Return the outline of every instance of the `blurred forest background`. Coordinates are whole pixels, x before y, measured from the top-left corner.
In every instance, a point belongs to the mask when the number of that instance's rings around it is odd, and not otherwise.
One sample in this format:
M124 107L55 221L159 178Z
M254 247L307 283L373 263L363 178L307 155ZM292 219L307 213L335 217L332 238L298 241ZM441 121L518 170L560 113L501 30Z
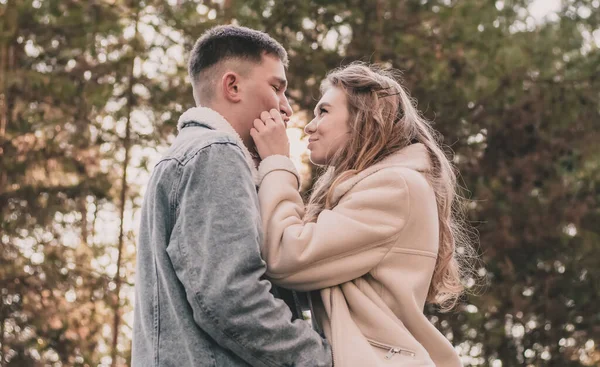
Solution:
M600 0L218 0L0 0L0 293L0 366L128 366L132 328L133 287L137 218L146 181L156 159L174 137L179 114L194 104L186 73L187 54L200 33L216 24L234 23L266 31L284 45L290 53L289 92L296 113L289 131L296 160L310 184L311 169L301 153L306 145L301 128L309 119L319 94L317 86L328 70L354 60L380 62L402 70L404 80L425 116L432 120L453 152L470 200L468 218L479 233L480 251L485 265L478 273L485 287L449 315L426 309L432 321L452 341L468 366L600 366Z

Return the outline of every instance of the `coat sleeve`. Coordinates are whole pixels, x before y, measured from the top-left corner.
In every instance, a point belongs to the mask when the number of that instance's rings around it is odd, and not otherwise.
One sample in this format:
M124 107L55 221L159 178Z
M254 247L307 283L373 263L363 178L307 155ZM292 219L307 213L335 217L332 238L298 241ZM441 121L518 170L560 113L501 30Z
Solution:
M177 216L173 238L167 251L187 295L191 310L198 326L224 348L230 350L251 365L264 367L287 366L332 366L331 350L326 342L303 320L291 321L291 313L282 301L274 298L270 291L270 283L262 278L267 268L260 255L260 220L256 190L250 170L239 147L234 144L214 144L201 151L181 168L181 177L177 192Z
M302 219L306 209L298 190L296 176L267 158L260 166L259 175L262 179L259 191L259 199L265 238L261 248L263 257L267 263L267 274L274 283L288 288L300 290L315 290L340 284L364 275L374 268L383 258L400 235L410 213L410 206L407 185L400 172L392 169L384 169L376 172L358 182L339 202L333 209L322 211L315 222L304 223Z

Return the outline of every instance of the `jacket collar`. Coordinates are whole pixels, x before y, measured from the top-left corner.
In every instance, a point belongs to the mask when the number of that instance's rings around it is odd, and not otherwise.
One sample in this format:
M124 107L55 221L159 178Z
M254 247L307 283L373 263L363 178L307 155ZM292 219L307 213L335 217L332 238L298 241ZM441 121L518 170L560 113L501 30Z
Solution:
M227 120L219 113L211 108L203 107L193 107L184 112L179 118L177 126L178 131L180 131L185 127L186 123L193 122L203 123L212 129L226 133L235 139L244 154L246 162L251 170L255 185L258 185L258 172L253 160L252 156L239 135Z
M359 182L365 178L382 169L393 166L404 167L423 173L431 171L431 163L427 148L421 143L418 143L410 145L387 157L380 162L350 177L342 182L336 187L331 200L335 203L345 194L350 190Z

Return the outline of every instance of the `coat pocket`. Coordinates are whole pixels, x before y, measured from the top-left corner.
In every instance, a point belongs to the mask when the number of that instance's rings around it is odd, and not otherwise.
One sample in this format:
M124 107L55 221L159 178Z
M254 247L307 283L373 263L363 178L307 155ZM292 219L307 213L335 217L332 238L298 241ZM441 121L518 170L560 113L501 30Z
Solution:
M387 360L392 360L396 356L415 357L416 353L409 349L401 347L391 345L372 340L373 339L367 339L370 345L383 351L387 353L385 353L383 358Z

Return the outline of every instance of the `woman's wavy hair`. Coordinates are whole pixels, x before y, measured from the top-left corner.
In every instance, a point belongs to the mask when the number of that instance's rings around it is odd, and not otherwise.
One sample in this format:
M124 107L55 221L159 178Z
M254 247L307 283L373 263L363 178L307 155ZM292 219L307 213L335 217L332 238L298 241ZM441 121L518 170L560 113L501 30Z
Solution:
M464 282L474 271L474 267L469 264L475 253L471 244L470 232L466 230L463 219L464 201L457 193L457 180L454 166L442 150L439 136L417 110L407 91L399 84L396 71L359 63L354 63L331 71L321 85L321 93L332 87L342 89L346 94L349 113L349 140L330 160L327 171L318 179L309 200L304 222L314 222L322 210L331 208L337 204L332 201L333 191L339 183L413 143L422 143L427 149L433 167L427 178L435 191L439 220L439 252L427 299L429 303L437 304L442 311L448 311L454 307L465 290Z

